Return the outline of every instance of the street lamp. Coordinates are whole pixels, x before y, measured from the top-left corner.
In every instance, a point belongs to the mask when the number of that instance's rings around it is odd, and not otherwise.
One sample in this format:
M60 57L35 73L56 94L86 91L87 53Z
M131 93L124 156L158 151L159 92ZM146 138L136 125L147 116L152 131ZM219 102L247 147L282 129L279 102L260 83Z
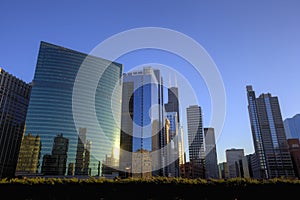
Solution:
M127 178L129 178L130 174L130 167L127 167L125 168L127 172Z

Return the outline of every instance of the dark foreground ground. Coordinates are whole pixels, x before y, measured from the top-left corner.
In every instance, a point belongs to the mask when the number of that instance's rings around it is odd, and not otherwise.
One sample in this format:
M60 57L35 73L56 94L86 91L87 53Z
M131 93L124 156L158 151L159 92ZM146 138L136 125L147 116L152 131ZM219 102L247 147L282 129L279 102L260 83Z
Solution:
M22 179L0 180L0 199L49 200L69 200L80 199L84 200L119 199L124 199L128 200L137 199L142 200L146 199L150 200L161 199L169 200L178 199L195 199L199 200L204 199L208 200L223 199L228 200L253 199L257 200L262 199L299 199L300 191L300 180L294 180L279 179L265 180L236 179L226 180L209 180L172 178L134 179L108 180L98 179L88 179L84 180L72 179L52 179L31 178L29 179Z

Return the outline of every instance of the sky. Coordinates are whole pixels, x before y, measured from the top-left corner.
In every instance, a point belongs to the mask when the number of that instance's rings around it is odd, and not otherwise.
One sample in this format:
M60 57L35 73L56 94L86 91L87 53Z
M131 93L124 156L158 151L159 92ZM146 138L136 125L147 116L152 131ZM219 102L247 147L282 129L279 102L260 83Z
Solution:
M184 34L198 42L210 56L216 65L222 78L226 94L226 117L222 131L216 139L218 162L226 161L225 150L232 148L243 148L246 155L254 152L253 144L247 106L246 85L252 85L257 95L264 93L270 93L274 96L278 96L283 119L291 117L300 112L299 76L300 72L300 1L296 0L231 0L159 1L129 0L125 1L105 0L70 1L66 0L19 1L11 0L1 0L0 5L0 67L28 83L33 79L40 41L44 41L85 53L89 53L101 42L114 35L127 30L144 27L159 27L174 30ZM130 53L122 56L117 61L123 64L125 72L137 66L154 63L158 63L173 68L183 75L193 89L203 112L204 127L210 126L211 104L210 96L202 77L194 74L191 66L183 59L169 53L155 50L145 50ZM186 90L179 85L179 96L181 100L187 99ZM173 76L164 78L166 82L175 80ZM185 110L184 106L182 115L184 122Z

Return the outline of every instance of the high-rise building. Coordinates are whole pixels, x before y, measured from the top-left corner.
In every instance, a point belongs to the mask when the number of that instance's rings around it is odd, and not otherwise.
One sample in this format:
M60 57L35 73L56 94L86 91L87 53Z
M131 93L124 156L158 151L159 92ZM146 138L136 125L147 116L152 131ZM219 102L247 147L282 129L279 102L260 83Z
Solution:
M172 87L168 88L168 103L165 104L165 108L166 112L176 112L177 114L177 119L178 123L180 122L179 105L179 104L178 87Z
M206 178L219 178L218 162L217 157L216 145L214 128L204 128L205 152L205 166Z
M289 148L289 149L291 156L294 168L295 174L299 179L300 177L300 143L298 138L292 138L287 140Z
M41 143L39 135L35 136L29 134L27 135L23 135L19 154L18 159L16 170L16 175L30 174L34 174L37 173L39 165L40 151L41 147Z
M237 177L248 178L250 178L249 166L248 159L248 158L249 157L245 156L243 158L235 162L236 166Z
M133 151L132 162L132 171L134 172L132 176L138 178L150 178L152 175L152 163L151 152L148 151L143 149L141 149L134 152Z
M226 152L226 162L228 167L229 173L229 178L234 178L239 177L239 175L236 163L237 162L242 159L244 158L244 149L237 149L233 148L231 149L227 149Z
M259 177L254 178L263 178L286 177L295 177L294 172L292 164L291 157L289 152L280 108L278 100L278 97L274 97L269 93L265 94L261 94L257 99L255 93L252 88L252 86L247 86L248 108L254 146L255 152L259 166ZM257 174L257 171L252 173Z
M202 114L201 107L197 105L192 105L187 108L187 121L188 135L189 155L189 159L192 164L194 172L194 177L192 178L204 178L205 176L205 153L203 127Z
M179 177L180 168L179 167L179 142L178 129L177 112L166 112L166 118L168 119L169 123L169 132L167 140L168 141L167 144L168 149L167 154L168 176L177 177Z
M30 97L31 85L18 78L7 72L4 69L0 68L0 153L0 178L5 177L13 177L15 174L20 147L25 125L26 114Z
M82 165L90 171L91 176L99 175L99 162L103 161L107 155L110 156L113 149L119 147L120 142L121 94L122 90L120 80L123 68L121 64L83 53L67 48L41 41L39 50L26 122L26 134L39 135L41 140L41 157L39 161L41 166L43 160L52 163L51 151L53 144L53 139L57 133L63 134L64 138L68 139L69 147L67 153L67 159L66 166L72 168L66 170L72 175L76 167L76 158L78 142L78 137L81 133L79 127L86 128L86 142L92 143L92 148L90 148L89 156L84 157L89 157L89 161L83 161L90 166ZM61 165L58 171L65 172L65 166ZM85 145L84 151L88 151L88 144ZM41 167L37 170L41 174ZM99 79L95 81L95 76Z
M245 156L246 160L246 161L248 164L248 170L249 176L250 178L259 177L259 174L254 174L258 172L259 172L259 163L257 161L257 155L256 157L255 153L251 153L253 154L249 154Z
M137 167L137 159L142 159L149 154L151 158L152 175L164 175L164 151L159 149L165 144L165 132L163 128L164 120L163 109L163 101L162 78L160 74L160 70L154 69L151 67L145 67L141 70L138 70L133 72L129 72L123 75L122 107L121 129L121 139L120 170L131 169L131 173L135 176L134 173L139 173L143 174L147 171L135 171L136 167L133 167L133 162ZM144 167L143 170L148 170L150 167ZM135 153L138 152L143 155L139 156ZM139 166L144 166L142 162Z
M180 126L179 129L179 140L178 144L179 148L179 165L181 165L185 163L186 161L185 156L186 156L185 152L184 143L184 133L183 126Z
M225 179L229 178L229 172L227 162L223 162L218 164L219 172L219 177L223 179Z
M177 115L175 120L171 120L174 125L175 122L177 128L172 131L174 136L173 135L174 140L171 142L175 142L176 150L176 159L175 157L173 158L174 162L169 164L176 166L176 170L172 173L170 173L174 175L174 172L179 175L180 168L179 165L184 163L184 148L183 144L184 140L183 136L180 134L183 134L180 123L179 101L178 90L178 86L168 87L168 101L165 105L165 109L166 113L172 113ZM171 169L174 168L175 167L171 167Z
M284 121L284 126L286 134L287 139L294 138L298 138L300 141L300 114L297 114L291 118L286 118Z

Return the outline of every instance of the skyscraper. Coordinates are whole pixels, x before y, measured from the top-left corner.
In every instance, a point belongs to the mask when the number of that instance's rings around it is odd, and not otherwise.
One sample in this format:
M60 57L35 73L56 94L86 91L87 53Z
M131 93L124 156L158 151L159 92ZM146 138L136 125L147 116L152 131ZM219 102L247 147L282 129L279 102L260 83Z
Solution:
M180 138L178 134L179 130L178 123L177 112L166 112L166 116L169 122L169 132L167 140L168 147L167 158L168 172L168 176L178 177L179 175L180 168L179 167L179 140Z
M293 177L294 173L290 154L288 148L281 112L279 104L277 97L273 97L270 93L265 94L261 94L257 99L255 93L252 88L252 86L247 86L248 108L254 145L255 153L259 166L259 176L254 178L262 178L287 177ZM258 173L253 171L253 175Z
M206 178L219 178L218 165L215 137L214 128L204 128L205 147L205 164Z
M163 175L160 174L163 167L163 151L158 151L163 144L164 136L165 134L163 128L163 108L162 78L159 70L156 70L151 67L145 67L141 70L127 73L123 75L122 107L121 129L121 142L120 165L120 171L130 167L132 173L147 173L139 170L135 172L133 166L144 166L143 163L137 164L139 163L138 158L142 162L144 156L138 156L137 152L144 155L151 156L152 175ZM144 170L148 170L150 168L143 168Z
M225 179L229 178L229 172L227 162L223 162L218 164L219 172L219 177L223 179Z
M21 143L24 130L27 110L30 97L31 85L12 75L1 68L0 69L0 153L0 178L5 177L14 177Z
M21 144L16 171L16 175L29 174L36 174L39 166L40 151L41 145L40 137L38 135L34 136L30 134L26 135L23 135L23 138Z
M187 121L188 133L189 155L189 159L192 164L194 172L194 177L192 178L204 178L205 176L205 153L203 127L202 114L201 107L197 105L192 105L187 108Z
M165 104L165 108L166 112L176 112L177 114L177 119L178 123L180 122L179 105L179 104L178 87L172 87L168 88L168 103Z
M294 168L295 174L299 179L300 177L300 142L298 138L292 138L287 140L289 148L289 152L291 153L291 156Z
M298 138L300 141L300 114L297 114L291 118L288 118L284 120L284 126L286 134L286 136L288 139L293 138Z
M176 120L177 121L171 120L174 121L173 124L176 123L176 126L177 128L173 130L174 139L173 142L175 142L176 150L177 151L176 154L177 158L173 161L175 162L170 165L176 166L176 174L177 172L177 168L179 172L180 170L180 169L179 165L184 163L184 148L183 144L184 145L183 141L184 139L182 136L183 133L182 132L180 121L179 102L178 86L174 86L168 88L168 101L165 105L165 109L166 113L176 113Z
M53 139L58 133L68 140L68 146L66 166L71 168L66 170L71 174L75 171L75 167L78 142L78 137L81 133L79 127L86 127L86 139L83 143L87 142L92 143L89 154L89 161L83 161L90 166L83 165L83 168L90 170L90 176L99 175L99 162L103 161L107 155L111 155L112 149L118 149L120 142L120 135L121 87L120 79L122 74L123 65L117 63L60 46L41 41L40 45L34 77L33 84L26 122L26 134L39 135L41 140L41 157L39 161L40 165L38 172L41 173L41 169L43 158L51 160L52 149L54 140ZM92 76L102 74L99 80L95 82ZM59 172L65 172L65 166L61 164ZM80 116L81 121L75 121L77 116ZM88 151L88 144L86 144L84 151ZM84 68L86 71L79 71ZM79 84L78 88L74 87Z
M239 171L237 167L237 163L238 161L243 159L244 157L244 149L237 149L233 148L231 149L227 149L226 152L226 160L229 172L229 178L234 178L239 177Z

